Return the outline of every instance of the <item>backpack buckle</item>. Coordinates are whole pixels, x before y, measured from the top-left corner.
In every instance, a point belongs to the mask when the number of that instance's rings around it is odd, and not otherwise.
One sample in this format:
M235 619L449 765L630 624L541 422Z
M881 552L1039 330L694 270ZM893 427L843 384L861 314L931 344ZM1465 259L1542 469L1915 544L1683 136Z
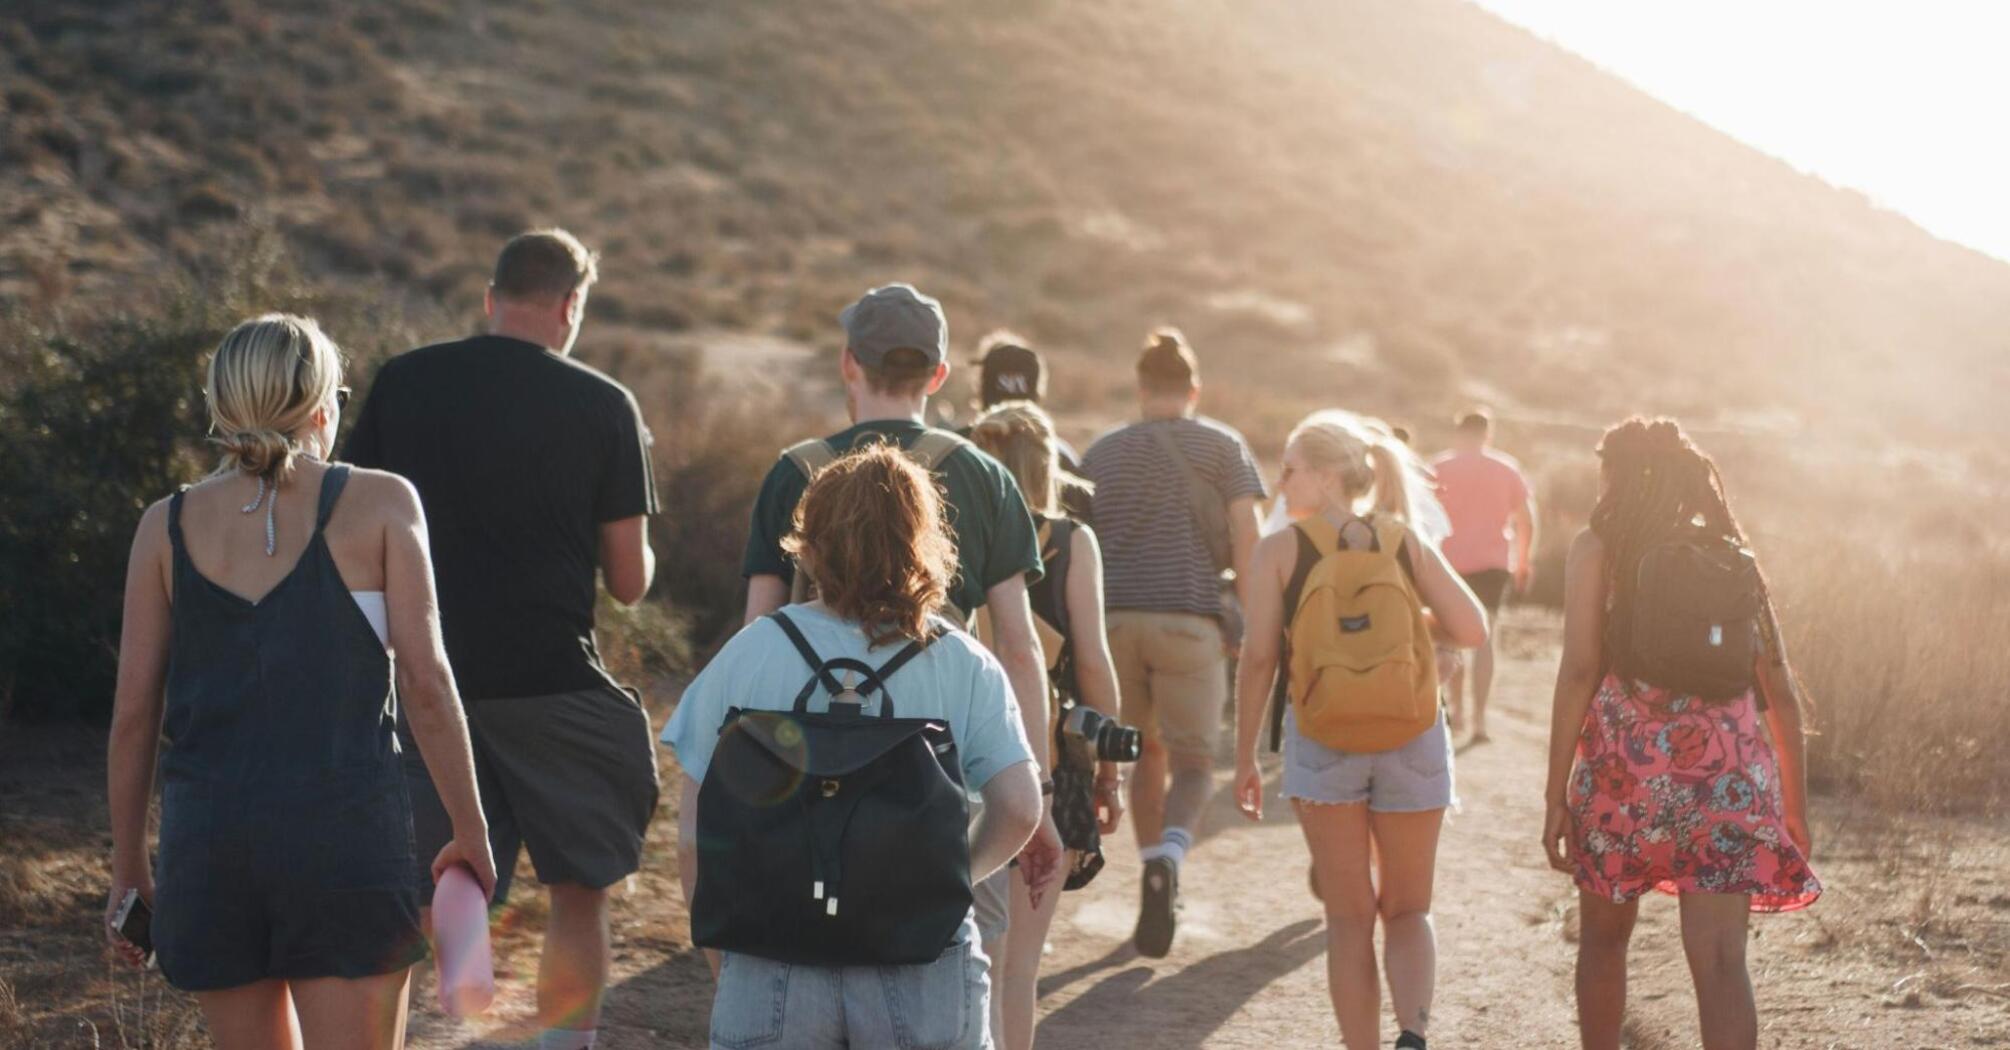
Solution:
M831 798L838 794L841 788L841 781L834 779L826 779L821 782L820 789L822 798Z

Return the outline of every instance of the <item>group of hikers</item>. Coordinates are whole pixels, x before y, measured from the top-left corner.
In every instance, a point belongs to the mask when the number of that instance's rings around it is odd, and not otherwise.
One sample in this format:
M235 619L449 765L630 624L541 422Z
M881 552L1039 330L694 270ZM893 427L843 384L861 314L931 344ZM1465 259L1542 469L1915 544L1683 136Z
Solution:
M927 406L951 374L942 306L908 284L871 289L840 315L846 430L782 449L758 492L745 553L746 622L688 685L660 737L677 757L679 879L716 981L709 1037L719 1047L1032 1047L1039 965L1062 892L1088 886L1103 866L1101 843L1129 814L1142 865L1136 952L1163 958L1176 941L1184 870L1212 795L1223 722L1233 725L1233 800L1247 818L1262 819L1267 742L1310 852L1310 889L1325 911L1331 1003L1347 1047L1380 1045L1385 975L1401 1047L1426 1047L1437 967L1431 912L1439 833L1454 795L1454 733L1485 741L1494 618L1509 587L1528 587L1536 521L1528 484L1478 412L1459 421L1457 448L1427 463L1384 421L1335 409L1312 413L1289 434L1274 494L1240 433L1199 413L1200 359L1178 330L1154 330L1136 361L1139 418L1074 453L1042 407L1046 365L1022 338L999 332L980 345L980 412L961 434L928 425ZM152 906L151 947L169 983L196 994L220 1048L402 1046L410 968L424 957L433 880L460 865L500 904L524 848L549 897L535 1012L543 1050L593 1047L611 963L608 890L638 870L660 787L651 726L638 694L609 675L594 644L596 584L627 605L651 589L651 436L628 389L571 357L598 263L570 233L538 229L506 244L485 297L485 333L412 351L385 363L340 450L335 437L348 400L339 350L311 319L275 313L243 322L208 361L206 401L221 468L146 510L131 549L108 780L113 846L107 939L130 962L146 958L115 914L134 895ZM1598 503L1567 556L1564 647L1553 707L1543 848L1580 889L1578 1008L1585 1047L1619 1047L1629 931L1646 890L1677 892L1706 1048L1754 1047L1757 1019L1744 959L1747 915L1812 902L1799 694L1764 582L1711 461L1673 422L1634 419L1606 432ZM159 764L159 845L149 855L148 814Z

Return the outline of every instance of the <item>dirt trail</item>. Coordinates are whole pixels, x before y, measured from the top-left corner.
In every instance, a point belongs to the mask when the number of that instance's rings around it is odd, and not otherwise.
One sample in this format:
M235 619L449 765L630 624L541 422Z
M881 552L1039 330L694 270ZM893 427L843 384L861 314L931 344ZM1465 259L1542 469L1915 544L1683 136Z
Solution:
M1069 895L1055 924L1042 982L1040 1046L1172 1049L1339 1046L1326 997L1323 922L1306 888L1306 852L1287 805L1270 805L1263 825L1244 822L1222 790L1184 874L1185 903L1177 945L1166 960L1141 960L1127 945L1136 910L1138 860L1127 833L1111 846L1109 865L1090 889ZM1918 878L1884 880L1893 858L1843 832L1847 820L1826 809L1817 814L1817 836L1857 843L1816 862L1831 891L1810 913L1755 918L1752 957L1766 1047L2010 1046L2010 1012L2002 998L2005 898L2002 837L1961 830L1975 846L1956 852L1917 901ZM1554 665L1555 623L1533 617L1508 623L1490 744L1462 753L1457 769L1463 808L1446 827L1436 893L1440 964L1433 1033L1434 1045L1495 1048L1576 1046L1570 981L1575 891L1543 863L1538 841L1548 689ZM688 946L684 914L673 880L673 821L666 812L654 828L648 866L617 910L618 970L599 1045L612 1048L703 1045L710 986L702 961ZM1633 949L1630 1044L1638 1050L1694 1046L1694 1005L1682 961L1672 898L1648 899ZM423 1048L506 1046L528 1033L453 1025L426 1007L415 1017L413 1045ZM525 1017L536 965L526 930L504 933L505 994L495 1017ZM1883 916L1918 912L1935 909L1916 930L1941 942L1932 960L1900 949ZM1967 958L1950 970L1950 939L1935 930L1937 920Z

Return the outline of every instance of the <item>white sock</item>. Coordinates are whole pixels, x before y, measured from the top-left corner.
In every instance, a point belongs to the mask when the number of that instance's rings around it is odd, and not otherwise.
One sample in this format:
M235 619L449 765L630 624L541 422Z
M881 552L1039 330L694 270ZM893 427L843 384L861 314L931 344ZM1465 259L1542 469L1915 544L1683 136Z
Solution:
M1164 844L1157 844L1143 847L1139 851L1140 863L1147 863L1165 855L1166 850Z
M1187 852L1191 848L1193 841L1192 833L1187 829L1180 827L1168 827L1164 830L1159 848L1161 855L1171 860L1175 868L1181 865Z
M539 1035L538 1050L593 1050L597 1034L597 1030L546 1029Z

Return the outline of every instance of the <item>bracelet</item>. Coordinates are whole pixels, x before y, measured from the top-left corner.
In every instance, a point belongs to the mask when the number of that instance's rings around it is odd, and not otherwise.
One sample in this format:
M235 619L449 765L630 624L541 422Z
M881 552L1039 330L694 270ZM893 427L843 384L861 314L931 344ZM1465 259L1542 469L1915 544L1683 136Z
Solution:
M1040 785L1040 789L1042 797L1051 797L1056 793L1057 786L1054 780L1050 776L1042 779Z

